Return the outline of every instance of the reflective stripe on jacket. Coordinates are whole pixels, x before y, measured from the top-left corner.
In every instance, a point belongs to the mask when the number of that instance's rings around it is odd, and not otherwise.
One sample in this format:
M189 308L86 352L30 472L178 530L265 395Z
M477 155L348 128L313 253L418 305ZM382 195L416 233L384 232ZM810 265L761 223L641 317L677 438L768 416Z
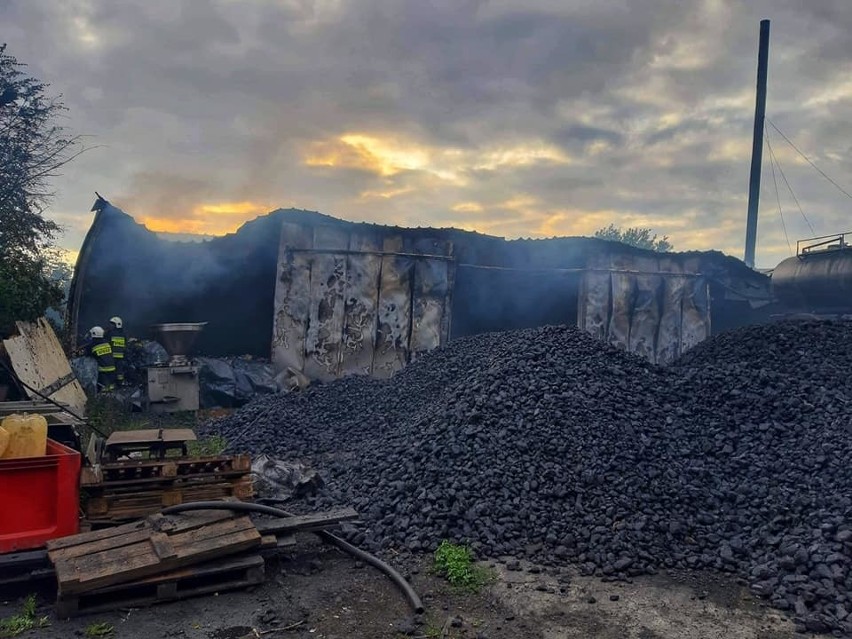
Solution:
M124 358L124 353L126 345L126 341L125 337L121 336L111 336L110 341L111 341L112 353L115 358Z
M108 332L107 337L111 345L113 357L117 359L123 359L124 357L126 346L126 339L121 329L114 328Z
M105 341L95 342L91 347L91 354L97 359L98 367L98 371L102 373L110 373L116 371L115 362L113 356L112 349L109 343Z

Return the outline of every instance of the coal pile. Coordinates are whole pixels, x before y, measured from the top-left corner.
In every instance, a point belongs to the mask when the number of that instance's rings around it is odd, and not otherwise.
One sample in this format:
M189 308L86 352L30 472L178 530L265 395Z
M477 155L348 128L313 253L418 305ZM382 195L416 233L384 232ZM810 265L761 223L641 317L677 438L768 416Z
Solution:
M714 338L665 370L608 347L571 328L553 327L464 338L420 359L389 381L350 378L297 393L263 397L213 426L239 449L310 461L326 477L326 491L311 505L353 504L367 523L351 540L377 550L432 551L443 538L469 543L480 555L525 557L543 563L575 563L582 572L615 579L652 573L662 568L713 569L737 573L748 579L754 591L795 616L803 629L852 633L852 395L846 373L852 357L851 325L805 322L757 327Z

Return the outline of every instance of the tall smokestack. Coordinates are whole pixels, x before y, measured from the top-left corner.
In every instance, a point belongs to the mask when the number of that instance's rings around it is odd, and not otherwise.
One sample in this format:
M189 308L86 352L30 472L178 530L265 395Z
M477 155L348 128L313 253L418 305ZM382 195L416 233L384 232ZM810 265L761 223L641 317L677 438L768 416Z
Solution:
M765 111L767 86L770 20L763 19L760 23L760 33L757 78L757 86L753 138L753 145L750 175L748 209L744 259L747 266L754 268L755 262L759 198L761 175Z

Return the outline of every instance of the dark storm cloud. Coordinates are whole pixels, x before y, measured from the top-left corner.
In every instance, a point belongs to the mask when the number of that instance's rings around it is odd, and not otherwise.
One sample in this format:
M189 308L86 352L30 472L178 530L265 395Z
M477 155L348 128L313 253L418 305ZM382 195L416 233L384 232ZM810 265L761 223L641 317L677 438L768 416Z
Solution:
M349 218L418 225L453 224L504 234L583 234L610 223L648 223L683 248L720 248L740 254L748 173L759 18L773 19L768 116L829 173L852 189L852 136L845 125L852 117L852 87L847 72L852 51L852 14L846 0L803 3L792 0L640 0L604 2L549 0L286 0L152 1L102 0L13 0L0 4L0 18L10 50L65 96L71 128L100 146L73 163L57 186L56 216L69 225L68 246L79 244L95 188L141 218L197 225L230 224L276 206L299 206ZM784 171L818 233L843 229L849 202L816 174L769 126L768 134ZM759 260L770 267L787 253L767 158L763 184ZM811 232L778 175L788 233L797 236Z

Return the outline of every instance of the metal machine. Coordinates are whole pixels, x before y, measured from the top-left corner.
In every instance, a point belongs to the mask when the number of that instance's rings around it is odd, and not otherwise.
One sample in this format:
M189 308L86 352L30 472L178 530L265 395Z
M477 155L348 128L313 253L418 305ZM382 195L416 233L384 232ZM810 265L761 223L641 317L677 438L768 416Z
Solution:
M199 407L199 365L188 357L197 337L207 322L204 323L174 323L158 324L153 327L158 341L163 345L169 356L168 361L148 368L148 396L151 412L162 412L196 411Z
M772 294L788 308L794 311L819 315L852 315L852 232L802 240L797 243L797 255L781 262L774 270L771 276Z

